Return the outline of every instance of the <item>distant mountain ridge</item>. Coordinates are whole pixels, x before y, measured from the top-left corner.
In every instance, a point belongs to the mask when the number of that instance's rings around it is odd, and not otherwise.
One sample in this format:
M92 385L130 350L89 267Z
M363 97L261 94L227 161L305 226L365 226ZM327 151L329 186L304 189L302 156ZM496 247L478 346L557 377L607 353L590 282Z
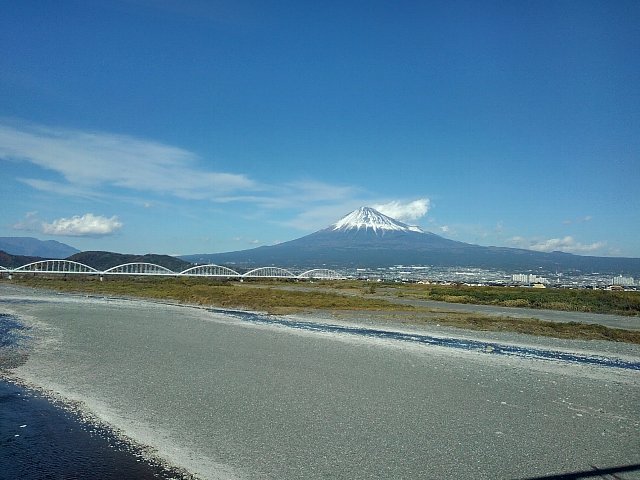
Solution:
M71 246L54 240L43 241L32 237L0 237L0 250L12 255L16 255L54 259L63 259L81 251Z
M70 256L66 259L87 265L99 271L103 271L116 266L128 263L135 263L139 262L156 264L178 273L190 267L191 263L172 256L153 254L138 255L134 254L122 254L113 252L101 251L89 251L85 252L80 252ZM0 266L11 269L20 267L37 261L59 259L43 257L14 255L0 250Z
M625 273L640 276L640 258L602 257L589 257L560 252L549 253L513 248L474 245L448 239L395 220L371 208L362 207L326 228L300 238L271 246L265 246L247 250L223 253L186 255L180 258L195 263L212 263L247 268L272 265L285 267L318 268L383 267L397 265L418 265L474 267L512 271L529 270L541 268L547 271L569 271Z
M140 255L132 254L125 254L103 251L86 251L72 255L66 259L85 264L98 270L103 271L116 266L128 263L135 263L139 262L146 263L150 263L162 266L177 273L191 267L191 262L167 255L151 254Z

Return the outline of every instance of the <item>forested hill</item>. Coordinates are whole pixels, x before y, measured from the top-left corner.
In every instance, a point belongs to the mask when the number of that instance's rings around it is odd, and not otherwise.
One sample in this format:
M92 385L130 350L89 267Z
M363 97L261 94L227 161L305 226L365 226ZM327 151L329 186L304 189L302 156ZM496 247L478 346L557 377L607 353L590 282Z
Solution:
M86 251L72 255L66 259L81 263L102 271L121 264L140 262L151 263L159 265L176 272L182 271L190 267L191 263L168 255L148 254L143 255L129 254L122 254L113 252L99 251Z
M40 257L7 254L7 252L0 250L0 266L8 268L16 268L37 261L44 259Z

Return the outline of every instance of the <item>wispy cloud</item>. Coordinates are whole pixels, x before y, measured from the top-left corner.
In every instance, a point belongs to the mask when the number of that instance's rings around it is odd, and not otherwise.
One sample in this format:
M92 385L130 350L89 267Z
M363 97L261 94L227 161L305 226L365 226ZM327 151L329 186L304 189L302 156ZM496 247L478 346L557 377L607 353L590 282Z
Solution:
M305 180L307 181L289 182L283 186L288 189L290 194L301 200L316 202L335 202L353 198L357 194L361 193L360 189L356 187L347 185L335 185L317 181Z
M336 185L318 181L304 180L305 181L288 182L268 186L263 184L259 195L246 194L222 196L216 199L217 202L224 203L238 202L245 203L251 203L266 209L289 209L294 206L303 207L332 204L349 204L362 195L363 190L357 186L345 185Z
M601 250L606 246L606 242L596 242L589 244L581 243L571 236L567 236L560 238L539 239L541 238L529 239L519 236L509 238L508 242L513 245L522 248L544 252L560 251L570 253L585 254L597 252Z
M376 204L371 207L388 216L400 221L407 222L414 221L421 218L427 214L430 208L430 200L427 198L423 198L407 202L393 201L383 204Z
M58 236L71 236L78 237L82 236L93 237L98 237L107 236L115 233L123 227L123 223L119 220L117 216L107 217L88 213L81 216L77 215L69 218L61 218L48 222L44 221L38 216L38 212L33 211L27 213L24 218L12 226L12 229Z
M0 158L29 162L60 175L65 179L65 183L29 178L22 180L34 188L49 191L55 190L62 194L79 194L91 192L104 187L114 187L174 196L185 199L215 199L220 196L258 188L255 181L242 174L206 170L199 165L200 159L197 155L185 149L124 135L100 132L91 132L34 125L0 124Z
M42 229L43 233L51 235L70 236L105 236L110 235L121 229L123 225L115 215L109 218L103 216L93 215L91 212L81 216L74 216L70 218L62 218L55 220L51 223L42 223Z
M308 231L328 226L355 208L369 205L396 219L412 223L426 215L431 207L430 199L401 200L376 197L358 185L328 183L309 178L296 181L284 180L280 183L265 183L252 179L247 174L212 170L204 159L189 150L155 141L106 132L94 132L0 120L0 162L7 161L28 163L44 170L39 174L24 174L17 180L37 190L57 195L110 203L113 198L147 208L160 202L178 200L204 200L224 204L245 204L244 214L262 219L267 211L279 210L278 219L273 221L282 225ZM47 232L79 232L67 222L57 223L48 223Z
M18 178L19 181L37 190L52 193L59 195L76 197L97 199L105 197L103 193L91 188L79 186L67 183L63 183L47 180L28 178Z
M315 230L327 227L334 222L351 211L363 205L361 202L352 200L349 202L340 202L322 205L317 205L310 208L306 208L302 211L296 214L290 219L282 223L286 226L301 230L308 231Z
M37 211L31 211L26 213L25 217L23 219L12 225L12 228L15 230L27 231L32 232L40 232L42 227L42 221L39 219Z
M590 215L574 219L568 219L561 222L565 225L579 224L589 222L594 218Z

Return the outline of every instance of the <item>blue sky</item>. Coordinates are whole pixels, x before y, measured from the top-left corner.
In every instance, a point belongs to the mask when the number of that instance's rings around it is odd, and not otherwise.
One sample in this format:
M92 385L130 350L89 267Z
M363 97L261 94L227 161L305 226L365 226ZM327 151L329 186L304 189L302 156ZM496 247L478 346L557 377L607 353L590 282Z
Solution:
M0 236L30 236L61 241L83 250L179 254L233 251L290 240L325 227L359 206L374 206L396 218L453 239L474 243L593 255L640 256L640 1L435 2L101 0L44 2L2 2L0 26Z

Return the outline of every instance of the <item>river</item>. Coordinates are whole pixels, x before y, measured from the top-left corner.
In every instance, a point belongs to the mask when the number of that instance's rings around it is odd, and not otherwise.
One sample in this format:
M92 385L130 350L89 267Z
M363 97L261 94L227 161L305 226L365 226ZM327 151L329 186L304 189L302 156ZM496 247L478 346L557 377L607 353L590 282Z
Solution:
M54 294L0 284L0 312L26 325L23 358L6 369L5 377L31 386L74 405L88 422L99 422L166 463L206 479L433 478L533 478L548 475L611 468L622 478L640 478L640 348L632 345L538 339L510 334L482 334L441 329L361 325L331 321L321 318L275 318L264 315L203 309L155 302ZM559 355L538 356L530 352L554 352Z

